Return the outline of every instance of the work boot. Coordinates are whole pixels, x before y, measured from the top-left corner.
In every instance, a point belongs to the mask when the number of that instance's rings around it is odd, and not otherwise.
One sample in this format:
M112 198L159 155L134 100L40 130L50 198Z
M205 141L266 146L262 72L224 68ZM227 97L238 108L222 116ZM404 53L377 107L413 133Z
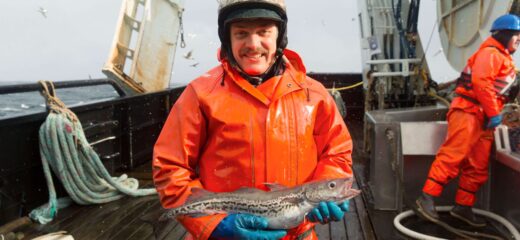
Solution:
M486 223L484 219L478 218L475 215L472 210L472 207L459 205L458 204L454 206L450 212L450 215L460 220L461 220L474 227L485 227Z
M416 200L416 207L419 213L424 217L431 221L437 221L439 217L436 211L433 196L430 195L423 192L421 196Z

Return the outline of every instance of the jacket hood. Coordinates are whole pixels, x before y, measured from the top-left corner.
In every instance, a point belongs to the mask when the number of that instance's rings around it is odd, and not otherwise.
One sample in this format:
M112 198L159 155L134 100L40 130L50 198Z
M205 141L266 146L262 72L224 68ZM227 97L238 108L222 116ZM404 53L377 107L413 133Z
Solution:
M482 43L479 49L480 50L484 48L491 47L493 47L499 50L501 52L510 55L509 51L506 48L506 46L504 46L498 41L494 38L490 36Z

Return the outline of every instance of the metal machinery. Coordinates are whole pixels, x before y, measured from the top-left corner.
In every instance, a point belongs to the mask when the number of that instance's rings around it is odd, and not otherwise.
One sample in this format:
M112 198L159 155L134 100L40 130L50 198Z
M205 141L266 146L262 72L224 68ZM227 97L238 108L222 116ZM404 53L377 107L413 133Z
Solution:
M386 0L358 0L365 95L365 131L364 150L370 156L368 183L372 197L371 203L376 210L394 210L401 211L406 207L408 202L419 195L430 165L446 133L445 115L454 81L464 66L467 59L489 35L489 30L493 20L499 16L510 12L519 14L519 1L471 0L452 1ZM490 180L479 192L477 207L495 212L507 218L520 229L520 206L513 203L520 201L520 194L510 191L511 183L520 184L520 156L507 147L508 130L500 127L497 133L497 161L491 161ZM442 196L438 204L453 204L455 184L451 183Z
M178 43L177 39L181 34L181 42L179 46L183 47L184 43L182 29L183 0L123 0L122 6L111 50L103 71L109 78L115 80L125 91L129 95L163 90L167 88L172 74L173 62Z

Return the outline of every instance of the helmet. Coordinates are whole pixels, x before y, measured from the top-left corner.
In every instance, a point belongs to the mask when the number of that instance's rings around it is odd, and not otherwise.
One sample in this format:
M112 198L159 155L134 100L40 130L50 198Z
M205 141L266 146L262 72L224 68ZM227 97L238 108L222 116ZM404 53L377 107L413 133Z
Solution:
M223 54L232 56L230 48L229 24L233 21L240 19L265 18L274 20L278 22L278 29L279 33L277 41L277 46L279 55L287 45L287 33L286 29L288 20L287 18L285 0L219 0L218 17L218 33L222 45L221 50Z
M520 19L517 15L511 14L507 14L499 17L494 21L491 28L491 32L503 30L507 30L520 31Z
M218 17L219 27L226 22L228 22L236 19L251 18L269 18L275 20L283 21L287 21L285 0L220 0L219 2Z

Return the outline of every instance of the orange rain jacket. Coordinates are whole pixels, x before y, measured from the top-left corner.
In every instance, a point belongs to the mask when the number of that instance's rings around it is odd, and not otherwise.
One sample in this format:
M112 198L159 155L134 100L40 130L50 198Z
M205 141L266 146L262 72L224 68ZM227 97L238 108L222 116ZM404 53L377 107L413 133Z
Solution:
M451 105L451 109L460 109L468 112L475 113L481 117L492 117L498 115L501 111L505 102L505 98L497 93L497 88L503 79L510 78L515 78L516 69L512 57L507 49L492 37L488 37L481 45L478 51L471 56L468 60L466 69L470 69L471 73L471 82L472 86L469 90L459 85L455 91L457 94L466 96L477 100L479 104L477 104L464 98L459 97L454 99Z
M263 183L279 183L290 187L316 179L335 178L352 176L351 163L352 140L332 98L322 84L306 76L306 70L299 56L290 50L285 50L286 70L282 75L273 77L256 88L240 76L224 58L220 65L190 83L174 105L155 145L153 161L153 176L163 207L168 208L176 207L184 203L193 188L202 188L215 192L233 191L245 186L266 189ZM186 238L208 239L216 226L226 215L219 214L195 218L185 216L178 218L191 235ZM292 239L312 228L313 224L306 221L298 227L289 231L285 239ZM313 231L306 239L318 239Z
M476 202L475 193L488 178L488 162L493 139L493 132L489 129L484 129L485 117L491 117L500 114L506 99L498 93L506 79L515 79L516 70L511 56L507 50L497 41L490 36L470 58L464 71L471 75L471 82L467 85L459 84L455 90L459 97L453 98L448 115L448 133L445 141L439 150L429 172L423 191L433 196L440 196L444 185L461 173L455 201L458 205L472 206Z

